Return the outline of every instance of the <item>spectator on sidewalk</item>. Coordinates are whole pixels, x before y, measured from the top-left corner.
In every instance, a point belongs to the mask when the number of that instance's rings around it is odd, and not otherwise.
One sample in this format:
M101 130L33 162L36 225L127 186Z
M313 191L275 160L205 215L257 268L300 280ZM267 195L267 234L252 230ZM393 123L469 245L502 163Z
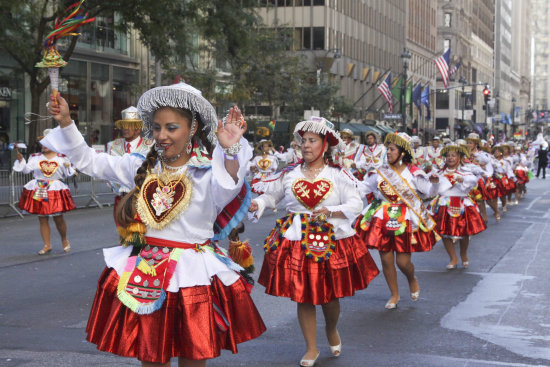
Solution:
M545 140L541 145L541 146L538 152L538 166L537 170L536 177L539 178L540 172L542 168L542 178L545 179L546 171L546 167L548 163L548 144Z

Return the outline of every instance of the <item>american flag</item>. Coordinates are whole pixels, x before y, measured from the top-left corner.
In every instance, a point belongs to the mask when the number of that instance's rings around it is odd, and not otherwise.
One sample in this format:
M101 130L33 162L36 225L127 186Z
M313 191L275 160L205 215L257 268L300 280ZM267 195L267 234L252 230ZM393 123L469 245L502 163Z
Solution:
M391 76L391 72L390 71L385 79L378 87L378 89L388 103L389 105L388 111L389 113L393 113L393 109L392 94L390 88L390 86L392 82Z
M449 72L449 77L450 77L454 75L461 65L462 61L462 59L460 59Z
M450 51L450 47L444 54L439 57L435 59L435 63L442 77L443 84L445 88L449 88L449 67Z

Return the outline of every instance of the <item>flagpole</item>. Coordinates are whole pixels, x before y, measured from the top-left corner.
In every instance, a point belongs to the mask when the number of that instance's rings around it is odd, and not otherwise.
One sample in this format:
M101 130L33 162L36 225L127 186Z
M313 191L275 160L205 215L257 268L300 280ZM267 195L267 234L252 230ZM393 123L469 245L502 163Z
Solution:
M391 69L392 68L388 68L385 72L380 74L378 77L367 90L353 103L353 107L354 106L365 96L366 96L369 91L377 84L381 77L385 76ZM379 95L377 99L374 101L376 102L381 95ZM367 110L368 111L372 105L372 103Z

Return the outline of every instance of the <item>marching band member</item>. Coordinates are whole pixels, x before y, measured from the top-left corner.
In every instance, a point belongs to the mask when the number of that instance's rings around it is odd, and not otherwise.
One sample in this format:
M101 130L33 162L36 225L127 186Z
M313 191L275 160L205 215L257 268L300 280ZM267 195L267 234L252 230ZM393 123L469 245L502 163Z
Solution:
M382 262L385 279L391 292L391 296L385 306L386 309L395 309L400 299L398 287L395 263L408 279L411 300L416 301L420 298L420 288L415 273L414 265L411 261L411 252L419 252L430 251L439 238L435 232L436 224L425 207L421 195L425 198L434 197L438 190L438 176L430 177L423 171L412 164L414 158L409 136L405 133L387 134L384 144L387 149L387 163L378 169L376 173L367 177L362 183L362 194L374 193L375 198L364 210L357 223L358 232L368 246L379 251Z
M361 144L355 141L353 133L350 129L343 129L340 133L341 138L344 143L344 147L339 149L337 153L336 153L339 158L337 162L339 164L353 173L357 172L357 158L358 152L361 148Z
M86 330L88 339L100 350L127 357L137 357L144 366L169 366L171 357L178 357L178 366L206 366L206 360L220 355L221 348L237 353L237 344L257 337L266 330L249 294L250 284L238 273L243 270L211 242L217 217L241 192L252 151L242 135L247 128L239 108L231 108L223 123L218 121L214 108L195 88L183 83L168 86L153 88L140 97L137 108L144 123L146 137L155 139L156 143L145 159L134 155L113 156L96 152L88 146L70 118L67 102L58 95L56 100L52 95L49 112L61 124L41 142L45 145L65 153L73 159L77 168L92 176L117 182L133 189L120 201L117 222L129 232L120 246L103 250L107 265L100 279ZM212 158L209 166L192 155L196 143L206 148Z
M440 138L436 136L432 139L432 145L428 146L426 149L427 160L429 160L434 168L434 169L438 169L442 166L443 162L441 158L441 154L440 153L442 148L440 145Z
M485 223L475 203L469 196L470 191L476 186L478 179L474 174L462 169L461 159L468 155L464 147L457 145L448 145L440 151L445 160L445 165L439 173L439 179L441 183L438 195L431 203L430 210L437 224L436 230L443 239L445 247L450 259L447 269L456 269L458 264L454 244L458 239L460 243L460 255L464 269L469 267L469 260L467 252L469 244L469 236L477 234L486 229Z
M369 283L379 272L365 244L357 235L352 225L362 207L355 179L348 171L332 164L331 148L343 145L342 140L331 122L319 117L312 117L296 125L294 136L301 144L303 159L300 163L286 168L278 174L257 184L258 190L266 192L252 201L249 211L253 220L260 218L266 207L275 208L278 202L283 201L288 214L279 220L265 242L265 256L258 282L266 287L266 294L289 298L297 303L298 318L306 344L306 352L300 362L300 366L313 366L320 352L317 347L316 326L316 305L321 305L326 321L326 333L332 355L340 356L342 342L336 327L340 313L340 298L354 295L355 291L366 288Z
M357 155L357 162L356 166L358 169L356 176L359 180L363 179L364 175L373 172L383 164L386 154L384 145L379 143L379 135L372 131L366 132L366 145L361 146Z
M59 154L42 145L42 153L31 154L28 163L17 150L17 159L14 163L13 170L24 174L33 173L33 179L25 185L18 204L19 208L33 214L38 215L41 235L44 243L43 248L37 253L41 255L49 254L51 250L49 217L52 217L61 238L64 252L68 253L71 247L67 237L67 226L62 213L76 208L68 186L60 180L76 174L69 161L63 154ZM52 130L46 129L42 136L38 137L39 141Z
M144 158L154 144L154 140L150 139L145 139L140 135L143 127L143 123L139 117L137 107L131 106L121 112L122 119L115 122L115 125L121 132L122 137L114 140L108 144L109 148L108 153L114 156L121 156L125 154L141 154ZM118 185L114 182L109 182L116 194L113 213L115 213L119 202L127 193L131 191L130 188Z

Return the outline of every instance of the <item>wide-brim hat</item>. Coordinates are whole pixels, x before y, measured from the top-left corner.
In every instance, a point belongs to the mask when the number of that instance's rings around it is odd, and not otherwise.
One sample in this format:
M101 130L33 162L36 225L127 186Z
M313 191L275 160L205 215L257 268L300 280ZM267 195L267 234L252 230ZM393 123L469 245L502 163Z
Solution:
M347 128L343 129L339 132L339 133L341 137L346 137L344 136L353 137L354 135L354 134L352 130Z
M370 130L365 133L365 139L369 136L374 136L377 142L378 141L380 140L380 135L376 132L372 130Z
M271 140L267 139L261 139L260 141L256 143L255 150L259 152L261 151L263 144L267 143L271 146L273 147L273 142Z
M391 143L392 143L402 148L411 155L411 156L414 160L414 154L412 150L411 143L411 137L407 134L403 132L399 132L398 134L397 132L392 134L387 134L385 138L384 144L386 147Z
M421 139L417 136L412 136L410 142L412 144L417 143L421 144Z
M139 113L137 107L131 106L121 112L122 119L115 122L115 126L119 129L143 129L143 122L139 117Z
M451 144L442 148L440 152L441 156L445 156L450 152L456 152L460 154L462 156L468 156L469 154L468 149L464 145L456 144Z
M308 131L325 136L330 147L337 147L342 149L346 146L339 133L335 131L333 123L322 117L313 116L308 120L299 122L296 126L294 130L294 136L301 145L303 134Z
M41 140L48 134L53 130L49 128L44 130L42 135L38 136L37 139L39 141Z
M471 133L466 137L466 141L468 142L472 142L478 145L478 147L481 143L481 141L479 135L476 133Z
M153 115L156 110L162 107L171 107L189 110L195 116L197 113L204 125L204 129L207 133L208 139L213 145L217 144L216 130L218 123L218 118L214 107L204 98L199 90L185 83L179 83L174 85L157 87L147 91L140 97L137 107L140 117L144 124L145 138L152 138L153 132Z

